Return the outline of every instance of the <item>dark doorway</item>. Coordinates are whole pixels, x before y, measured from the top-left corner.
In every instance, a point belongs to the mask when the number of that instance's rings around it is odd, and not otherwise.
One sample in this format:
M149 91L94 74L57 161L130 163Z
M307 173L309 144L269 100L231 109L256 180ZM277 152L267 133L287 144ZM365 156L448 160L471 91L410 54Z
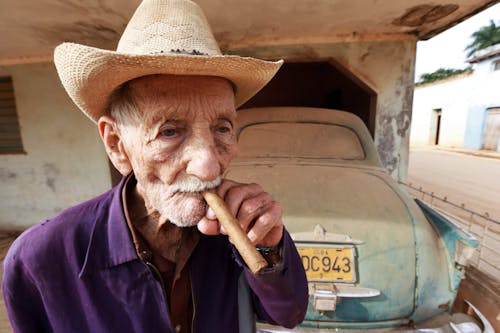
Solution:
M276 106L301 106L327 108L344 110L355 114L361 118L368 128L373 136L374 131L376 100L376 93L358 78L340 65L330 61L321 62L305 62L285 63L270 83L255 96L240 108Z
M439 143L440 132L441 122L441 118L442 110L440 109L433 109L432 112L431 119L430 134L429 143L433 145L438 145Z

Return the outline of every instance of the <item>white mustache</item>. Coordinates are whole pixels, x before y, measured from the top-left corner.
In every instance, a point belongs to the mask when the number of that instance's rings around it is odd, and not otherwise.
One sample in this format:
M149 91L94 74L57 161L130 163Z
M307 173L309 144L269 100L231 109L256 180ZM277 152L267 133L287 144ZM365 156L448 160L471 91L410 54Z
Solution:
M218 176L215 180L207 182L199 179L195 177L191 177L183 179L176 180L174 183L169 186L169 192L173 193L180 192L187 192L191 193L196 192L200 192L214 188L220 185L222 180L222 176Z

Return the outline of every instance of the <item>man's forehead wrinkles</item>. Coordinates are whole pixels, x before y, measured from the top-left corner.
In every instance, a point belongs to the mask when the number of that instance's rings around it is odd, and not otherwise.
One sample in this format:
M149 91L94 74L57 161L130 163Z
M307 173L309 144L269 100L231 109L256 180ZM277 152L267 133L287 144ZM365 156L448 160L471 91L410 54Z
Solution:
M181 110L180 106L171 106L169 107L161 107L156 113L155 121L158 122L163 122L171 120L180 120L184 118L186 118L187 114Z
M151 124L158 123L162 123L170 121L184 121L188 122L211 121L225 119L232 120L236 118L236 114L234 110L225 108L219 108L215 106L203 108L192 108L178 105L179 107L163 108L154 112L150 115Z
M205 121L212 122L222 119L226 119L233 123L236 116L233 92L217 81L209 83L205 80L201 80L196 78L190 78L179 80L170 78L162 81L158 78L150 78L142 81L136 82L135 88L138 95L138 106L143 119L143 123L149 128L153 129L158 125L169 121L196 122ZM168 85L164 83L170 81Z
M182 118L182 112L178 106L172 105L167 105L164 103L154 103L158 105L151 105L144 107L141 111L143 115L144 122L149 125L152 126L159 123L163 123L169 120L177 120Z

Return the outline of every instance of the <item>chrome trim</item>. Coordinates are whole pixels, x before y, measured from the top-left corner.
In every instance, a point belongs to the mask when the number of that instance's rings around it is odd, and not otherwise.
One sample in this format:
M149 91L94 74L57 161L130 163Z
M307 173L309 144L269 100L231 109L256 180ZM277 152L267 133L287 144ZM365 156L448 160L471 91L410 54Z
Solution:
M354 329L328 328L318 328L298 327L294 329L287 329L265 324L258 324L256 333L321 333L344 332L361 333L359 332L380 333L451 333L495 333L495 332L491 324L483 314L468 301L464 300L471 308L476 316L481 322L483 329L483 331L471 316L469 316L470 321L458 323L455 323L451 321L440 327L434 328L426 328L404 329L399 328L391 329L366 329L368 328Z
M302 328L290 330L288 329L265 329L257 329L257 333L317 333L348 332L358 333L362 332L379 333L448 333L452 332L457 333L487 333L487 331L482 332L478 325L474 323L466 323L456 324L450 323L444 327L438 328L433 328L427 329L423 328L419 329L395 330L381 329L373 329L375 330L367 329L354 330L336 329L335 328L329 329L322 329L312 328L310 329Z
M488 320L476 307L472 305L469 301L465 300L465 301L472 309L475 313L476 315L481 321L484 328L483 333L495 333L495 331L492 326L490 322Z

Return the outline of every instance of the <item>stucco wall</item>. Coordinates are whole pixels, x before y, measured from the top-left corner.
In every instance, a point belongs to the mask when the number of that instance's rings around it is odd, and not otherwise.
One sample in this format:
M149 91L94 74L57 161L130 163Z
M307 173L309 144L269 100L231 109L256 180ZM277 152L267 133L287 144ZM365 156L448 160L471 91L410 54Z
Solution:
M302 45L284 45L252 47L231 50L231 53L269 59L278 59L283 58L288 61L308 61L333 59L362 81L377 93L376 117L375 122L375 143L381 158L382 162L394 178L402 181L406 180L408 162L409 142L409 132L412 102L416 40L402 40L401 41L353 42Z
M464 137L469 109L470 99L469 92L472 86L471 75L460 75L449 79L416 87L414 95L412 126L410 140L412 145L425 145L430 144L429 139L432 135L431 130L432 114L434 110L441 109L441 125L439 139L439 145L453 147L462 147L464 142Z
M469 107L467 125L464 142L464 147L471 149L482 149L483 135L488 108L500 107L500 70L494 70L493 63L500 60L500 56L497 55L496 57L487 59L474 65L473 84L469 93L471 100Z
M500 96L498 88L500 83L500 70L493 71L493 59L489 59L474 65L473 72L454 76L447 79L419 86L415 88L413 104L413 114L410 141L413 146L429 144L432 114L433 109L442 109L441 127L439 139L439 145L472 149L482 149L484 127L488 108L500 107Z
M62 209L90 198L109 188L111 183L106 156L95 125L84 116L69 99L63 89L52 64L33 64L4 67L3 71L12 76L13 80L22 139L26 155L0 155L0 228L24 228L55 214Z
M5 68L13 77L22 134L26 155L0 155L0 180L2 187L0 194L0 227L22 227L31 225L42 219L53 215L62 209L91 197L109 188L111 182L106 158L94 125L78 111L66 95L51 64L32 64ZM379 42L350 42L330 44L264 46L230 51L238 54L273 59L285 58L290 61L308 61L333 59L361 80L377 93L375 128L375 142L382 161L394 178L404 181L407 173L410 119L414 72L415 40Z

